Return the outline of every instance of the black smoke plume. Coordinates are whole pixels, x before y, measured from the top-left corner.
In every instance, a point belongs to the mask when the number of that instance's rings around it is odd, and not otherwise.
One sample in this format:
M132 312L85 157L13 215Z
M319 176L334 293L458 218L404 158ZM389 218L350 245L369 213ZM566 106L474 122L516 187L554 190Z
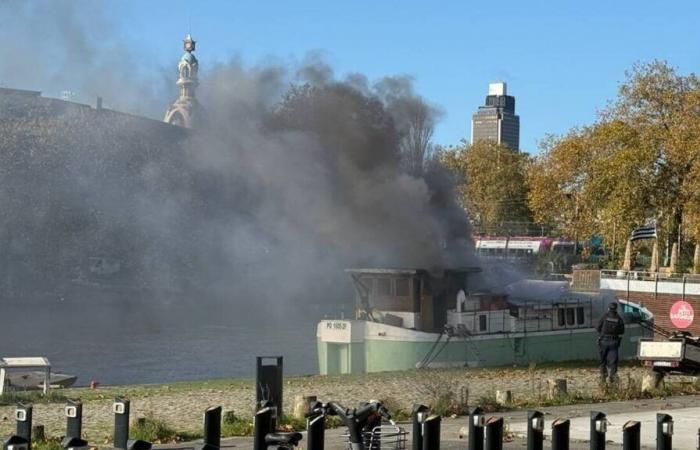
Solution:
M4 258L4 291L15 297L35 289L67 295L80 295L77 286L108 287L115 297L216 299L220 304L293 306L350 299L344 268L363 266L445 268L469 264L467 217L454 201L449 176L424 156L406 168L407 139L429 146L429 136L413 134L411 122L418 107L428 134L441 113L417 95L407 77L384 78L372 84L359 73L339 79L323 60L312 56L299 66L263 65L249 67L236 59L226 64L201 61L199 100L207 111L208 124L200 130L186 130L129 115L8 94L3 96L0 117L0 206L3 210L0 244ZM53 91L64 85L86 100L100 94L112 108L156 118L176 96L174 77L165 78L163 69L134 73L124 63L130 57L121 38L108 34L111 26L86 26L83 7L96 8L93 3L55 2L5 2L1 8L3 25L11 24L0 36L13 34L11 54L17 65L0 69L0 78L6 86ZM40 39L22 27L42 28L49 37Z

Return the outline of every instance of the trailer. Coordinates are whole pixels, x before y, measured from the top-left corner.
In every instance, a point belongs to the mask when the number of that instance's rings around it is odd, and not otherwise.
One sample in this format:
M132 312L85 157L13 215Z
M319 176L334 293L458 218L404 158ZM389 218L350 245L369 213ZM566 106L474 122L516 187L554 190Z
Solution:
M666 332L663 340L645 339L640 339L638 347L638 359L646 366L650 368L661 376L669 374L689 375L694 376L700 375L700 337L695 337L686 332L676 332L670 333Z

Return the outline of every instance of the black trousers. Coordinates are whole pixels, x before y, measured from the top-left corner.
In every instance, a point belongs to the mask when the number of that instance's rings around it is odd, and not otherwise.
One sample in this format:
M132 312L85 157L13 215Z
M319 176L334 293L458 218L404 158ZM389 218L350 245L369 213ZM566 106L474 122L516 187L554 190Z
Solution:
M599 345L600 363L600 371L602 375L608 375L611 379L615 377L617 373L619 356L619 349L621 342L620 338L608 336L604 336L599 339L598 347Z

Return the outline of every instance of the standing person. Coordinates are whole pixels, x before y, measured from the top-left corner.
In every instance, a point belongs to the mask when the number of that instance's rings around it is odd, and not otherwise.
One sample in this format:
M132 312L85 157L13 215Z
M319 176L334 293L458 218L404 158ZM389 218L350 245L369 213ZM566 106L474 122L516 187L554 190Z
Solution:
M617 374L619 353L619 349L621 342L621 338L625 330L624 323L617 311L618 303L610 303L608 307L608 311L601 317L596 328L599 334L598 343L600 358L600 370L601 384L603 385L609 380L610 384L617 381Z

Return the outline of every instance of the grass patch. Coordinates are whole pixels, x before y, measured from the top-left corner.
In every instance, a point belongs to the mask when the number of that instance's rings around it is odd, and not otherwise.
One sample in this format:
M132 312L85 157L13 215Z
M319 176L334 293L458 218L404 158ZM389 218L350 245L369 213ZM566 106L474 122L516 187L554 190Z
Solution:
M178 433L164 421L151 416L139 419L135 422L130 429L130 439L138 439L157 444L176 442L183 440L183 437Z
M236 416L233 411L227 411L223 413L221 431L222 437L245 436L252 436L254 428L253 418L244 418Z
M0 397L0 406L9 406L14 405L20 402L27 403L61 403L67 401L67 397L61 393L51 390L46 395L41 391L11 391L3 393Z
M56 438L51 438L43 440L36 441L36 440L32 442L32 450L64 450L62 445L60 439Z

